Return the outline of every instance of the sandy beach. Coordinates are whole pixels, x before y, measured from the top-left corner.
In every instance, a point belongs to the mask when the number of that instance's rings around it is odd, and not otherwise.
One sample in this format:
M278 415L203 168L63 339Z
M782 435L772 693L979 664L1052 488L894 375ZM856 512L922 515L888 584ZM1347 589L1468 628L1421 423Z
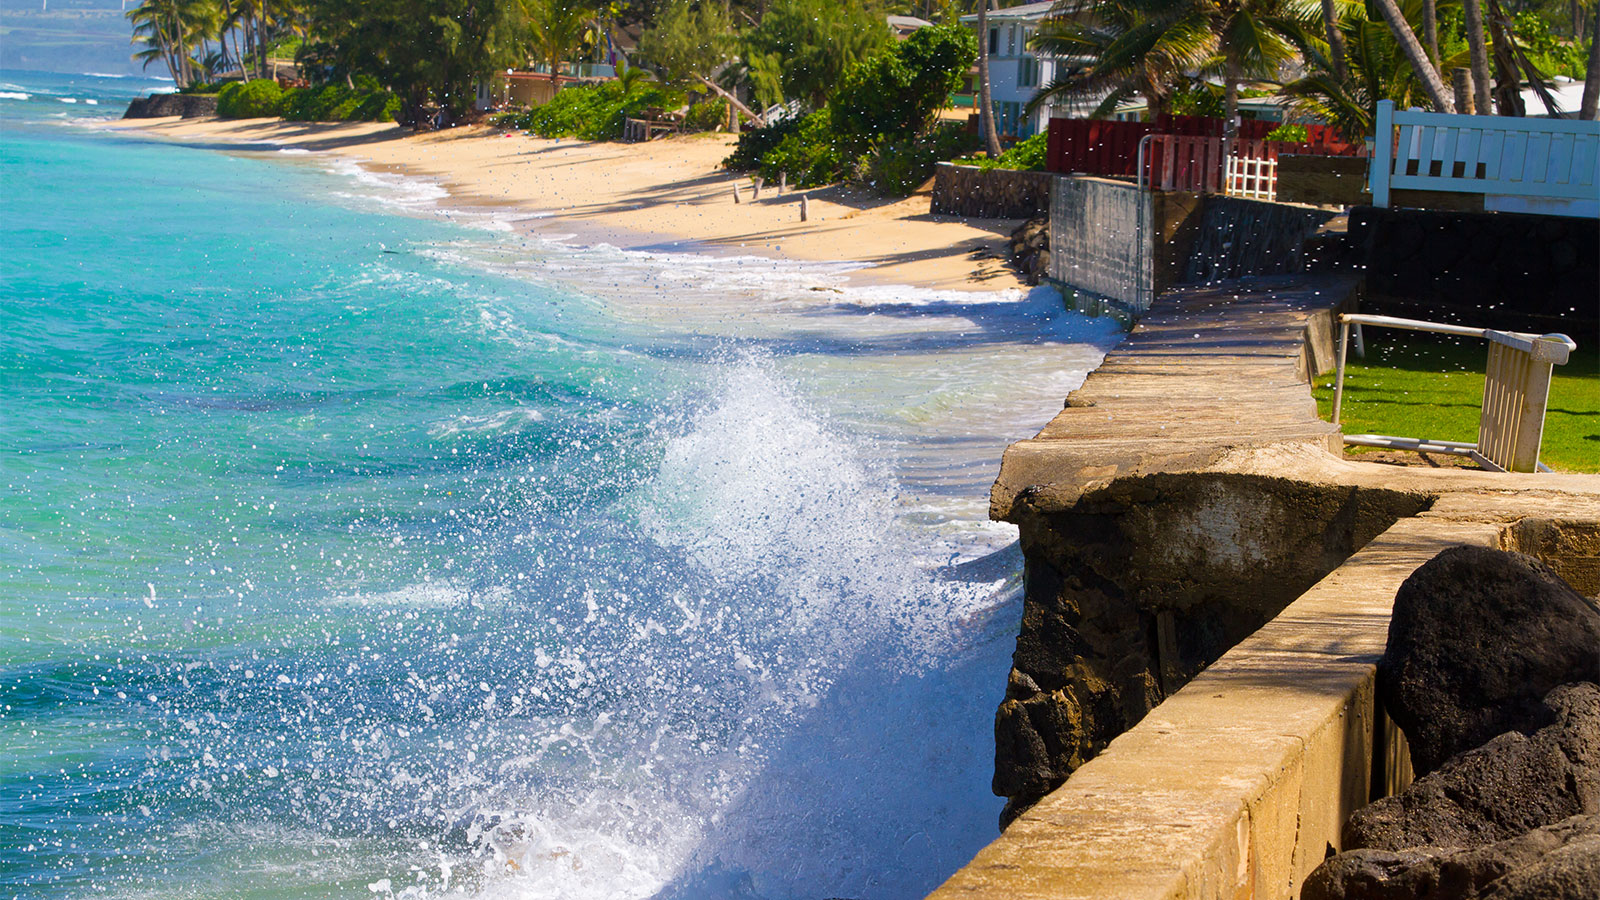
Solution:
M544 215L530 227L633 248L667 248L865 264L855 280L929 288L989 291L1022 286L1022 281L1001 259L1014 220L970 220L930 214L927 193L892 201L863 190L840 187L779 193L770 185L752 202L750 180L718 168L736 139L722 134L688 135L639 144L546 140L480 125L417 135L386 123L311 124L266 120L171 119L120 120L115 125L178 141L269 144L342 154L377 168L439 178L459 201L505 205ZM808 195L808 221L800 222L801 193ZM734 184L740 185L743 203L733 203Z

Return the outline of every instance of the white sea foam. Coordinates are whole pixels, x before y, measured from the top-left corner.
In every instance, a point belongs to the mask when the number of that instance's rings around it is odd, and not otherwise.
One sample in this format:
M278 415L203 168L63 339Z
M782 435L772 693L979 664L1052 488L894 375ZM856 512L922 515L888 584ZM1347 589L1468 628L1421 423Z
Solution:
M6 99L24 101L29 100L31 95L27 93L19 91L5 90L7 91L0 91L0 99Z
M78 98L70 97L61 97L57 99L63 103L72 104L76 104L80 101Z
M376 201L384 205L413 211L430 210L436 207L438 201L448 196L448 192L435 179L369 170L353 159L329 156L326 162L327 168L334 173L348 178L361 188L360 194L339 194L350 198Z
M546 418L543 413L536 409L524 407L514 407L483 415L461 415L436 425L430 429L430 434L436 437L447 437L458 434L496 432L516 430L525 425L542 421Z

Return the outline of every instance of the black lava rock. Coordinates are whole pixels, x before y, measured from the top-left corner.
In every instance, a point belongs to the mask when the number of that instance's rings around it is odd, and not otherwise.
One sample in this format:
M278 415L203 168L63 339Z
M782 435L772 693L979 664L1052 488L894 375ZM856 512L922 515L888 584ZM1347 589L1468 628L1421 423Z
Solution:
M1309 876L1302 888L1301 900L1593 900L1600 895L1600 815L1574 817L1477 849L1419 848L1399 851L1354 850L1330 858Z
M1344 826L1343 847L1397 851L1424 846L1470 848L1491 844L1576 815L1600 813L1600 685L1581 683L1556 688L1542 702L1556 721L1529 737L1519 732L1504 733L1482 746L1454 757L1395 796L1381 799L1356 812Z
M1389 714L1407 736L1415 772L1425 775L1450 758L1511 730L1529 734L1551 723L1553 714L1540 700L1556 686L1579 681L1600 682L1600 609L1565 583L1553 570L1529 556L1478 547L1455 547L1441 553L1408 577L1397 594L1385 653L1377 665L1377 690Z

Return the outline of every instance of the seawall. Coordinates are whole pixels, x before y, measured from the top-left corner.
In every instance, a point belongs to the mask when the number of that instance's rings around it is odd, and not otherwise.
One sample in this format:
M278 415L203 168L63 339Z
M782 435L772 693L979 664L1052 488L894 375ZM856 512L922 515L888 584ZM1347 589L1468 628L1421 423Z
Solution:
M1339 827L1354 808L1407 784L1410 764L1403 743L1373 699L1373 677L1395 589L1415 568L1449 545L1472 543L1519 549L1543 557L1583 590L1600 591L1600 475L1523 475L1386 466L1343 459L1338 433L1317 417L1308 379L1332 365L1332 315L1354 303L1354 277L1296 275L1181 289L1167 293L1037 437L1009 447L992 494L991 515L1018 524L1026 561L1024 613L1005 700L997 712L995 790L1009 797L1004 833L936 893L934 897L1295 897L1305 876L1339 843Z

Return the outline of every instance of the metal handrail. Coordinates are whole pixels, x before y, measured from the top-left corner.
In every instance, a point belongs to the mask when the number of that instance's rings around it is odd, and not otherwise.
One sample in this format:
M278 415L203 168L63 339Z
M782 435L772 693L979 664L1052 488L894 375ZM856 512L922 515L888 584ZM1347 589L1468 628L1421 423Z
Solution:
M1362 314L1340 314L1341 328L1332 421L1336 427L1340 425L1348 346L1352 324L1357 328L1358 355L1361 355L1361 326L1365 325L1478 338L1528 353L1534 361L1557 365L1565 364L1576 347L1574 340L1561 332L1540 335L1445 324L1405 318ZM1342 438L1346 444L1451 453L1470 456L1481 465L1503 472L1500 466L1484 457L1475 443L1404 438L1380 435L1349 435ZM1540 463L1537 468L1549 470Z

